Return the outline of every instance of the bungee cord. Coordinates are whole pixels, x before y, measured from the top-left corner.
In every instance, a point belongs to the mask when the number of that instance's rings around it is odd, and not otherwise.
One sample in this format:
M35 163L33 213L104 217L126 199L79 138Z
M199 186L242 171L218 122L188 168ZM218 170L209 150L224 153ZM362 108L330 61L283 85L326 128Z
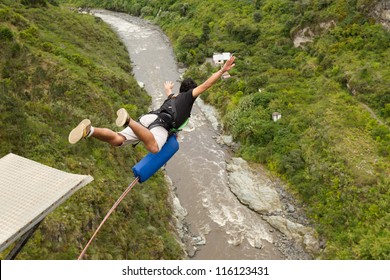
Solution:
M127 188L118 199L106 215L102 221L99 225L90 239L77 259L77 260L81 260L89 246L97 234L100 229L111 214L116 208L124 198L131 190L139 180L139 177L136 177L134 180Z

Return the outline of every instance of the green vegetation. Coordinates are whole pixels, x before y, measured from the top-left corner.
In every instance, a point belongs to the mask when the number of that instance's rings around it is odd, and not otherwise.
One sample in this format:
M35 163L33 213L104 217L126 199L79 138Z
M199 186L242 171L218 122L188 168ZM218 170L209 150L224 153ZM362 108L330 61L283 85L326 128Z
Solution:
M68 132L85 117L89 117L95 125L114 128L115 111L125 104L133 116L146 112L151 98L140 89L131 74L132 70L127 52L112 30L101 21L91 16L81 15L58 5L56 1L0 0L0 157L11 152L67 172L93 175L94 181L75 194L46 218L19 256L20 259L76 259L104 216L133 179L131 167L147 153L142 147L116 149L97 141L86 141L73 146L67 142ZM171 221L172 214L168 198L168 188L161 173L141 185L137 185L111 216L87 251L86 259L179 259L184 256L174 236ZM4 258L7 252L3 252L0 257Z
M369 16L373 7L380 1L370 0L252 0L174 0L170 1L156 0L74 0L69 2L84 6L97 6L127 12L150 19L160 25L172 40L179 61L191 66L187 74L201 80L215 70L211 65L199 66L215 52L227 51L235 53L238 58L236 67L231 73L233 77L213 88L203 97L219 109L226 129L241 145L238 154L251 161L263 163L289 183L291 191L306 205L307 211L321 237L326 240L326 247L318 258L345 259L390 259L390 215L388 210L390 206L390 33ZM294 47L293 40L306 27L313 33L312 41L298 48ZM270 119L273 111L282 112L282 119L275 123Z

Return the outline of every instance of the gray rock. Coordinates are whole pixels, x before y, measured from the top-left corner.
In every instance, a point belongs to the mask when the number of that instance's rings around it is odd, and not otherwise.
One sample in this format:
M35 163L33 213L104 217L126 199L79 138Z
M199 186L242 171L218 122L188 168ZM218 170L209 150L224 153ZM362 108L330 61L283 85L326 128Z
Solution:
M261 214L265 214L282 210L282 206L276 191L272 186L272 182L256 175L251 170L246 161L240 158L233 158L231 162L228 164L227 169L229 173L229 187L239 200L253 210Z
M297 241L302 244L306 251L311 252L309 253L314 253L318 252L320 246L318 241L315 236L316 236L316 232L312 228L304 226L300 224L292 222L285 218L278 216L268 216L263 218L271 225L277 229L285 235L289 239L293 239Z
M288 204L287 207L287 211L290 213L294 212L295 210L294 206L290 204Z
M233 142L233 137L230 135L222 135L221 137L224 144L230 147L232 146Z

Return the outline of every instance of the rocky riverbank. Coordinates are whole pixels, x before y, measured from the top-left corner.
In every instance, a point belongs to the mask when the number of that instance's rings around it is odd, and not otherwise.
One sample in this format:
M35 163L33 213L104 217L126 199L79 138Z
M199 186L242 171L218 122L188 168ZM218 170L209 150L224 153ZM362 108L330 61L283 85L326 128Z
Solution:
M323 243L318 240L317 235L313 227L311 227L302 207L298 205L297 201L288 191L286 186L280 179L276 178L262 166L258 164L250 166L244 159L236 157L230 160L227 164L228 180L228 187L241 203L257 213L278 232L278 241L273 242L288 259L310 259L319 252L321 246L323 248ZM218 113L213 107L199 100L198 103L202 111L210 122L215 130L222 131L222 126L219 122ZM215 140L219 145L228 147L234 150L240 145L234 142L232 136L220 134Z
M236 196L239 201L257 213L277 231L280 232L280 240L278 240L276 245L280 245L280 249L284 254L290 258L310 258L310 255L318 253L320 247L315 230L310 226L301 209L294 200L294 198L286 191L286 187L278 180L271 180L272 175L260 166L252 167L242 158L233 158L228 164L227 170L229 175L229 188ZM298 251L296 254L291 255L291 251ZM300 248L304 249L303 252ZM293 249L288 247L294 247Z

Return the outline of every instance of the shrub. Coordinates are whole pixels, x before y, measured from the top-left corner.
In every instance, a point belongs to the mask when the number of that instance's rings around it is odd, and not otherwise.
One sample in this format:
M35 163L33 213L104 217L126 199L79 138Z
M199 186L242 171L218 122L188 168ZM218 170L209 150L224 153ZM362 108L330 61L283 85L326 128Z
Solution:
M200 40L196 35L192 34L186 34L182 39L180 42L181 47L188 49L192 49L197 47L199 45L200 41Z
M23 5L35 7L46 7L47 5L47 4L46 0L22 0L21 2Z
M154 9L152 7L146 6L142 8L140 12L141 12L141 14L143 17L148 16L152 16L153 14Z
M133 5L130 8L130 14L134 15L135 16L139 16L141 15L141 11L142 7L140 4L137 3Z
M0 26L0 41L9 41L13 40L14 36L13 33L8 27Z

